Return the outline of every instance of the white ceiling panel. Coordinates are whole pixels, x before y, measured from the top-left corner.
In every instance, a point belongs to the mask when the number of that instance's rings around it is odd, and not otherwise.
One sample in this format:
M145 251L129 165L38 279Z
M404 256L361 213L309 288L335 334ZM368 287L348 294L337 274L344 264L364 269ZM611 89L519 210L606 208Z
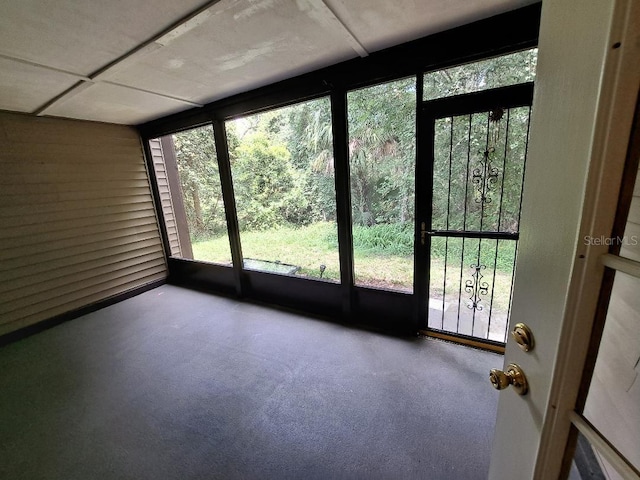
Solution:
M41 68L31 65L5 59L0 57L0 109L23 112L32 112L63 92L78 82L77 78L71 75Z
M178 101L149 93L103 83L96 84L88 84L86 88L47 109L47 115L114 123L136 124L189 108L190 106Z
M335 63L358 55L328 20L326 7L308 0L267 0L245 1L223 1L212 8L210 17L187 32L172 38L149 53L141 55L136 62L105 76L109 80L201 103L210 101Z
M84 75L89 75L165 29L207 1L202 0L58 0L47 2L40 0L5 0L0 3L0 54L14 57Z
M379 50L428 35L535 3L535 0L396 0L324 0L327 4L364 46L370 53Z
M453 27L530 4L534 0L180 0L0 0L0 109L127 124L139 123L248 90ZM80 80L85 80L63 97L57 97Z

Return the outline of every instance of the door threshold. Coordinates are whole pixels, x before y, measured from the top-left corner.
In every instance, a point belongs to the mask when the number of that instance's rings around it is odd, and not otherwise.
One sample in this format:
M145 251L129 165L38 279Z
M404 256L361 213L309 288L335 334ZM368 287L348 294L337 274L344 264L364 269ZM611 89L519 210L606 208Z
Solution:
M479 339L464 335L439 332L428 330L419 330L420 334L425 336L439 339L475 348L501 354L504 354L505 350L505 345L492 341Z

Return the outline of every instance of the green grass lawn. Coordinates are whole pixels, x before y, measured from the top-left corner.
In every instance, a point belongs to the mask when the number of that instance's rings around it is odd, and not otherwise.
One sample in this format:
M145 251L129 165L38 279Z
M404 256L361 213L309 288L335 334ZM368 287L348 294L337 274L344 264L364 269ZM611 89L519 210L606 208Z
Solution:
M243 257L295 265L301 268L295 275L316 278L320 278L320 264L326 267L322 279L339 282L339 259L336 224L331 222L320 222L302 227L280 227L268 230L241 232ZM354 270L356 284L366 286L411 292L413 287L413 255L396 253L408 250L398 243L407 242L405 229L399 233L400 240L395 242L386 225L378 229L367 227L355 227L361 230L354 232ZM226 236L192 243L194 258L198 260L231 265L231 256L228 240ZM500 307L506 308L510 289L511 272L498 270L495 278L496 301ZM442 258L433 257L431 268L432 296L441 296L444 277ZM450 254L447 275L447 295L455 294L459 288L460 264L455 269L455 256Z
M340 276L336 224L328 222L320 222L300 228L281 227L263 231L242 232L241 237L243 257L292 264L302 268L296 275L320 278L320 265L327 267L321 277L328 280L339 281ZM360 248L354 251L354 262L356 283L365 285L409 291L412 289L413 267L413 255L386 255L378 250ZM232 263L228 238L224 236L204 241L194 242L192 246L195 259L211 262L226 264Z

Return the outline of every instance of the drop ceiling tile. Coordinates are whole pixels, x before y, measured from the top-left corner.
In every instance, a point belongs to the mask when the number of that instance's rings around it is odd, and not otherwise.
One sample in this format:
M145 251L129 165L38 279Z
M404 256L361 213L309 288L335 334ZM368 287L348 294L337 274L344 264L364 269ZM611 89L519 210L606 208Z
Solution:
M57 0L50 2L39 0L9 0L0 2L0 53L6 55L84 75L89 75L165 29L207 1L203 0L91 0Z
M22 112L32 112L40 107L78 82L77 77L10 60L0 58L0 109Z
M114 123L133 125L166 115L191 108L188 104L149 93L104 83L89 84L88 87L69 97L62 100L46 110L46 115Z
M198 103L208 102L355 57L363 45L370 52L532 3L537 0L396 0L224 0L217 2L205 0L108 0L99 1L58 0L44 4L42 0L7 1L0 1L0 56L13 57L86 76L90 75L169 27L203 5L212 5L204 12L100 76L98 80L112 83L96 83L48 109L46 114L118 123L135 124L189 108L193 105L147 92L153 92ZM77 79L71 75L5 59L0 61L0 108L21 111L33 111L75 83ZM345 23L346 29L332 16L332 11ZM113 83L133 86L136 90L119 87Z
M370 53L395 45L448 29L519 8L536 2L537 0L400 0L393 1L382 0L323 0L344 23Z
M142 55L136 62L105 76L115 82L201 103L211 101L358 56L339 33L327 26L326 11L313 0L221 1L210 10L210 17L182 35L173 38L146 55Z

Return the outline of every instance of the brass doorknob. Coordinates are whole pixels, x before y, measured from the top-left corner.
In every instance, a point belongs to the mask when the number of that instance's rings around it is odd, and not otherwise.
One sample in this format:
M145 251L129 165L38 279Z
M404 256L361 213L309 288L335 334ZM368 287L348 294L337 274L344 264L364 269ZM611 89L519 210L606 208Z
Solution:
M520 395L525 395L528 391L528 383L525 375L521 368L516 364L511 363L507 366L506 373L498 369L492 369L489 376L491 384L498 390L502 390L511 385L513 386L515 391Z

